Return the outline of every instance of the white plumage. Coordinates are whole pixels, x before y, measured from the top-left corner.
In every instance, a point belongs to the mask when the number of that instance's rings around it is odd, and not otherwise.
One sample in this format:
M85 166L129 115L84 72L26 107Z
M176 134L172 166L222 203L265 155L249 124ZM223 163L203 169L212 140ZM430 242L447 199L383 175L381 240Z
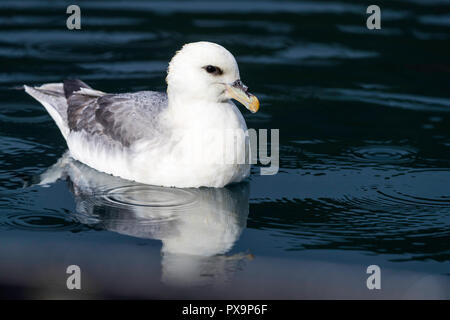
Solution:
M230 183L242 181L250 172L248 139L245 135L247 128L244 118L231 99L237 99L253 112L258 110L259 102L240 81L238 66L232 54L220 45L207 42L198 42L185 45L170 61L167 78L167 94L152 91L118 94L108 94L91 88L80 80L68 80L63 83L47 84L37 87L25 86L25 91L43 104L58 126L66 140L72 157L98 170L138 182L154 185L173 187L222 187Z

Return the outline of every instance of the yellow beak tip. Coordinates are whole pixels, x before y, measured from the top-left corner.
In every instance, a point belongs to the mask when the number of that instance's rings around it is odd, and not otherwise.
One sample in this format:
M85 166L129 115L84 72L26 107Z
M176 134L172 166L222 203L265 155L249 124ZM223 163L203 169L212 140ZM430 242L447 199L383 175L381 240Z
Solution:
M237 87L232 85L228 85L227 90L231 98L235 99L241 103L249 110L253 113L255 113L259 110L260 104L258 98L252 94L249 93L241 87Z
M259 101L256 96L252 96L251 99L250 106L249 110L253 113L256 113L259 109L260 105Z

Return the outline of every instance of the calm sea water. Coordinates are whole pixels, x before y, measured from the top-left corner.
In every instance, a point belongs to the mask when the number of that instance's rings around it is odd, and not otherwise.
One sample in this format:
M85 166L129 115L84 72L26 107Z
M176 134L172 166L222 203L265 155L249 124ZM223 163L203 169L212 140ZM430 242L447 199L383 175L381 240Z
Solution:
M366 28L366 3L351 1L254 2L246 1L153 2L149 1L80 1L82 31L69 31L65 27L69 2L34 0L14 1L2 0L0 10L0 296L18 298L418 298L450 298L450 2L440 1L392 1L382 6L382 29L371 31ZM250 129L280 129L280 170L275 176L261 176L256 165L249 181L223 189L169 189L141 185L102 174L67 157L65 140L43 107L16 87L79 78L101 91L118 92L165 89L165 72L169 58L186 42L205 40L221 43L236 56L243 80L261 100L261 111L254 115L241 108ZM78 265L82 272L81 290L67 290L67 266ZM367 266L378 265L381 269L381 290L367 290Z

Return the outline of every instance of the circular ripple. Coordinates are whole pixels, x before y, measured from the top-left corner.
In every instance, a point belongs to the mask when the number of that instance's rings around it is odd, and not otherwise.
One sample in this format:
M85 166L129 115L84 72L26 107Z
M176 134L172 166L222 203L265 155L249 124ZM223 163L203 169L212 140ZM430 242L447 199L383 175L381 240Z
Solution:
M33 231L64 231L82 228L82 225L73 218L68 215L50 214L28 214L24 213L22 214L8 214L1 217L0 224L4 226L16 229L28 230Z
M164 208L182 207L193 204L195 201L195 195L187 190L149 186L137 186L124 186L108 190L103 196L104 199L109 202L121 206L132 206Z
M439 206L450 207L450 171L442 170L417 170L392 177L387 184L377 189L378 194L392 201L406 204L432 206Z
M389 146L376 145L372 146L367 146L356 148L351 149L350 152L353 158L358 159L356 160L366 162L387 163L400 163L409 162L415 159L416 152L414 149L406 147L394 146Z

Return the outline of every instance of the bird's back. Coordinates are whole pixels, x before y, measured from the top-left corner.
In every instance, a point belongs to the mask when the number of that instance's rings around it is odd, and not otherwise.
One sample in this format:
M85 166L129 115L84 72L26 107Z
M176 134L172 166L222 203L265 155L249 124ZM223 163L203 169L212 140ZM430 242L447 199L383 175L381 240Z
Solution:
M104 139L106 143L118 143L127 148L136 141L158 129L158 117L161 111L167 107L167 95L161 92L147 91L132 93L109 94L93 89L80 80L67 80L62 83L45 84L39 87L24 86L26 91L43 105L52 117L67 140L70 134L77 133L82 133L96 139Z

